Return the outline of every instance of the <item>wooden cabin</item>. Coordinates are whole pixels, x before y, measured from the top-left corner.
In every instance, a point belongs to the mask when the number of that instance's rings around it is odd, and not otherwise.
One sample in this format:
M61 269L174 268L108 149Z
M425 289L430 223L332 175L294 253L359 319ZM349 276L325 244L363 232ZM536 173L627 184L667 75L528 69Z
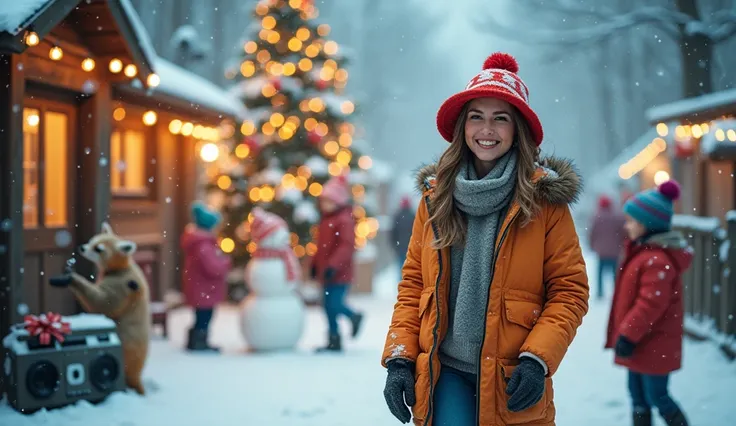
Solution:
M49 287L47 278L63 272L66 261L74 255L75 248L100 230L102 221L109 221L116 233L138 243L137 260L148 276L154 301L161 300L167 289L178 287L179 236L187 222L190 202L200 196L197 178L202 169L199 148L232 136L233 125L245 115L241 103L210 82L158 57L128 0L33 0L25 15L0 11L0 331L0 337L26 313L57 312L70 315L80 310L69 291ZM90 262L79 261L78 270L92 274Z
M723 219L728 211L736 209L736 188L734 181L736 166L736 88L688 99L685 99L650 109L647 113L649 122L661 137L667 142L672 172L672 176L683 186L679 212L688 215L717 217Z

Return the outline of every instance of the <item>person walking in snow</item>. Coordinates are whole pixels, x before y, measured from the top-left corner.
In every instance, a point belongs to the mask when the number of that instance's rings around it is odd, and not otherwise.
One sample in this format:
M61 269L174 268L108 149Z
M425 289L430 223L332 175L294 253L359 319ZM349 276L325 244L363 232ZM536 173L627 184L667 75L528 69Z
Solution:
M391 230L391 245L395 247L395 252L397 256L397 262L400 270L405 262L412 231L413 224L415 217L411 204L411 199L407 196L403 196L401 200L399 208L393 218L393 226Z
M391 412L398 420L424 426L519 425L554 426L555 416L551 381L587 312L589 291L585 265L569 206L581 194L580 178L571 162L555 158L539 159L539 147L544 136L540 120L528 104L528 89L519 77L517 61L507 53L494 53L485 62L482 71L471 79L465 90L448 98L438 110L437 123L441 136L450 143L436 164L421 169L416 182L424 197L417 210L403 274L381 361L388 371L383 395Z
M216 305L224 300L227 288L226 277L232 267L231 258L223 253L218 247L215 230L221 221L221 217L218 212L210 210L201 202L195 202L191 209L192 222L186 228L180 240L180 244L185 257L182 285L186 303L194 309L195 315L195 321L188 333L187 349L191 351L219 351L219 349L208 345L209 327Z
M613 207L611 199L603 194L598 201L598 208L589 231L589 243L591 248L598 256L598 286L596 298L600 300L604 297L604 274L608 271L615 281L618 260L623 250L625 237L625 232L623 228L625 219L622 212Z
M687 426L688 422L679 406L670 395L668 389L669 375L681 367L682 355L683 323L682 275L689 267L692 261L692 253L682 233L671 230L673 203L679 196L679 185L674 181L668 181L653 189L636 194L623 205L626 218L625 229L630 238L615 289L608 323L606 347L615 350L615 363L628 369L628 385L633 407L633 425L638 426L652 426L651 408L656 407L668 426Z
M311 272L312 278L317 280L322 284L324 293L323 303L328 322L328 344L317 351L341 351L342 347L338 324L338 315L344 315L350 320L352 327L351 335L354 339L359 332L364 315L355 311L347 306L345 300L353 279L353 258L355 251L355 225L352 215L352 207L349 202L349 186L345 174L330 179L325 185L319 199L319 207L321 214L316 244L318 249L314 256Z

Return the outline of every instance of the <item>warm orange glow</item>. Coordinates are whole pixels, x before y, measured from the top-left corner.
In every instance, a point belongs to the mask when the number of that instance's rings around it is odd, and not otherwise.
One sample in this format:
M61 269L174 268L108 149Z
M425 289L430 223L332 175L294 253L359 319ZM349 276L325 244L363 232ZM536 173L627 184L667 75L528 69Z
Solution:
M339 146L337 142L335 141L328 141L324 146L324 150L326 154L331 155L331 156L337 154L339 150Z
M319 53L320 49L319 45L312 43L305 49L305 55L310 58L312 58L316 57Z
M160 78L157 74L153 73L154 74L150 74L147 78L147 85L150 87L158 87L160 83Z
M251 54L255 52L258 48L257 42L253 41L248 41L244 46L244 51L249 54Z
M220 247L222 251L226 253L230 253L234 250L235 246L235 245L234 241L230 238L223 238L220 242Z
M173 134L175 135L180 133L181 132L183 123L182 124L181 120L175 119L170 122L169 127L169 131Z
M123 68L123 64L121 60L116 58L110 60L109 64L109 68L110 72L117 74L117 73L121 72Z
M252 135L255 131L255 126L253 122L249 120L245 120L242 124L241 127L241 131L244 135L248 136Z
M310 70L311 70L313 65L311 60L307 58L303 58L298 62L298 66L301 71L306 72Z
M275 113L271 115L270 120L271 125L275 127L279 127L283 125L285 121L285 119L283 115L279 113Z
M309 192L311 196L317 197L321 195L323 189L321 184L314 182L309 187Z
M266 29L271 30L276 26L276 19L272 16L268 15L270 16L265 16L262 21L262 27Z
M124 73L127 77L132 78L136 76L138 71L136 66L133 64L128 64L124 69Z
M346 147L350 147L352 144L352 138L351 134L343 133L339 136L338 140L341 146Z
M330 32L330 26L327 24L322 24L320 25L319 25L317 30L319 35L323 37L326 37Z
M39 44L40 43L40 39L37 33L33 31L31 31L26 34L25 39L25 43L29 46L35 46Z
M120 107L117 107L113 112L113 118L117 121L122 121L126 116L126 112L124 108Z
M50 49L49 54L49 58L56 61L60 60L63 56L63 52L61 48L57 46L55 46Z
M332 41L329 41L325 43L324 48L325 53L329 55L333 55L337 53L338 51L338 46L336 42Z
M256 68L255 69L255 64L251 61L245 61L241 64L240 68L240 72L244 77L248 77L252 76L255 72Z
M293 75L296 71L296 65L290 62L288 62L283 65L283 74L287 76L289 76Z
M232 182L230 177L226 175L221 175L217 180L217 185L220 189L225 190L226 190L230 187Z
M155 111L151 110L147 111L143 114L142 119L143 123L148 126L153 126L157 121L157 115Z
M90 58L87 58L82 61L81 66L82 69L87 72L91 72L95 67L95 63L94 59Z
M235 148L235 153L237 157L242 159L247 158L250 152L250 148L245 144L240 144Z
M351 114L353 113L355 108L353 103L350 101L344 101L341 105L341 111L345 114Z
M296 52L300 51L302 47L302 41L297 38L293 38L289 40L288 45L289 50Z
M368 156L363 156L359 157L358 163L359 167L365 170L370 169L372 166L372 159Z

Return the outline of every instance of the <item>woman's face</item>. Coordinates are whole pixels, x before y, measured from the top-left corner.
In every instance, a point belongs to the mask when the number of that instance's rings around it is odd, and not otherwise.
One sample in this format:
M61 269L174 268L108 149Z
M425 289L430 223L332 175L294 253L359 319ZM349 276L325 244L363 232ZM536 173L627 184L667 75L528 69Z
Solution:
M465 142L475 156L474 164L479 177L485 176L493 167L498 159L508 152L513 143L515 135L515 124L512 118L512 106L507 102L494 98L478 98L469 102L464 128L465 132Z
M629 239L634 240L638 239L646 234L646 228L639 222L627 214L625 217L625 221L624 228L628 235Z

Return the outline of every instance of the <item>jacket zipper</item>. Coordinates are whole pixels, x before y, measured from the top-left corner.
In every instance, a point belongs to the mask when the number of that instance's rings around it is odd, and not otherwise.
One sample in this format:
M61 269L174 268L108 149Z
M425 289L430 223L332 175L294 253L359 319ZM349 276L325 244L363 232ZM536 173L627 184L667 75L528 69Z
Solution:
M492 265L491 274L485 309L486 320L487 318L488 307L490 302L490 297L492 289L492 283L495 275L496 263L501 247L512 224L518 214L518 209L512 217L508 224L504 229L498 244L495 250ZM478 360L476 372L476 424L480 424L480 376L483 353L483 347L485 343L486 329L486 321L484 321L483 333L481 341L481 345L478 356Z
M440 324L440 297L438 297L439 287L442 274L442 256L441 249L437 250L439 264L438 276L435 285L435 292L436 316L437 319L433 331L433 342L429 357L429 383L430 389L429 393L428 410L423 426L427 426L431 417L433 408L433 395L434 391L433 368L433 359L434 353L437 347L438 337L438 331ZM431 223L432 228L435 239L438 238L438 232L434 223ZM429 212L430 202L429 196L425 196L425 201Z

